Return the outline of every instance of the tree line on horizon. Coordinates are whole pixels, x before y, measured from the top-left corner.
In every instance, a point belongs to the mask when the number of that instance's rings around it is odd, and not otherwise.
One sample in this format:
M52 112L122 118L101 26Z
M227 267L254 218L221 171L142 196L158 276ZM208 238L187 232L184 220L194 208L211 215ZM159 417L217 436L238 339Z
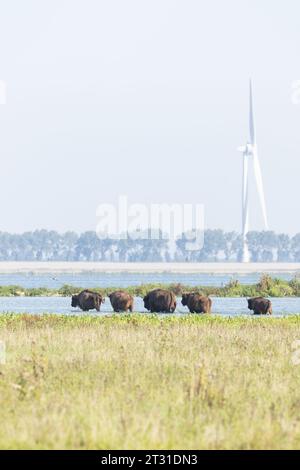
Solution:
M157 239L134 239L130 237L126 239L99 238L95 232L89 231L79 234L70 231L62 234L55 231L39 230L17 234L13 234L5 232L0 232L0 261L76 261L157 262L216 262L220 261L231 262L240 261L242 249L242 236L236 232L226 232L220 229L211 230L209 229L204 231L204 244L201 250L190 251L186 250L187 235L184 234L171 245L168 240L161 237ZM249 231L248 236L248 244L252 262L300 262L300 233L293 236L286 234L277 234L272 231Z

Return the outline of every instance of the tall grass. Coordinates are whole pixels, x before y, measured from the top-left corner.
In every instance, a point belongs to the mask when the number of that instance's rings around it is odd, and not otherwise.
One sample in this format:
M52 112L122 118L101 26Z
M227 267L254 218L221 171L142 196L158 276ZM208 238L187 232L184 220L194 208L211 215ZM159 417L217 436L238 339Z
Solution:
M5 341L7 353L6 364L0 365L0 448L37 449L138 449L225 449L300 448L300 366L292 365L292 342L300 338L300 317L283 318L216 318L193 315L182 318L174 317L160 318L154 315L121 315L108 318L96 318L88 315L80 317L15 315L0 315L0 340Z

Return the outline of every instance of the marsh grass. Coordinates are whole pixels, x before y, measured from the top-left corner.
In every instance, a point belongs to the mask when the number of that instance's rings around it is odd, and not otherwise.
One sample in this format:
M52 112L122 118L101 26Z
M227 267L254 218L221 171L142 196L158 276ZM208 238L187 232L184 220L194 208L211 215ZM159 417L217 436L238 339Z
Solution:
M257 284L248 285L242 284L237 280L232 280L227 284L221 287L215 286L192 286L179 283L173 283L169 284L161 283L156 284L150 283L126 287L125 290L132 295L140 297L144 297L150 290L157 288L162 288L170 290L177 296L181 296L183 292L198 291L205 295L224 297L252 297L260 295L272 297L281 297L300 296L300 281L298 277L295 277L289 281L272 277L268 275L264 274ZM16 285L5 285L0 287L0 296L70 296L79 292L88 286L82 287L78 287L70 285L64 285L58 289L42 287L34 288L26 288ZM119 290L124 290L124 288L116 287L94 287L91 289L98 292L104 296L108 296L112 291Z
M0 316L0 340L5 341L7 353L6 364L0 366L0 394L1 398L0 419L0 448L71 449L233 449L300 448L300 367L292 364L292 343L300 337L300 317L278 318L226 318L192 315L162 318L154 315L122 315L109 317L44 315L40 316L7 314Z

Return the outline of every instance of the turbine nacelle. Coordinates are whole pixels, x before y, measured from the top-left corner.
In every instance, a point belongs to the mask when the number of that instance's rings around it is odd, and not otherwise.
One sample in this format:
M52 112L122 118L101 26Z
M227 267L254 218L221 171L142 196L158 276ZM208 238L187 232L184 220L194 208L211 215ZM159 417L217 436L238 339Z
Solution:
M254 153L254 148L253 144L249 143L248 143L244 146L239 146L237 150L245 155L250 156L252 156Z

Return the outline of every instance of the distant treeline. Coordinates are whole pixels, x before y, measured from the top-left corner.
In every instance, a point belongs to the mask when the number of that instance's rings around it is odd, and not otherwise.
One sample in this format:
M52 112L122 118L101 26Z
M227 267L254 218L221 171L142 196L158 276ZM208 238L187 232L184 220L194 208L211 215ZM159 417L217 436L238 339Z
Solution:
M59 233L55 231L37 230L33 232L26 232L22 234L12 234L0 231L0 261L80 261L159 262L183 261L196 262L237 261L241 259L242 238L238 232L225 232L221 230L206 230L204 236L204 244L202 249L193 251L186 250L188 238L184 235L173 243L161 237L157 239L134 239L130 237L118 240L108 238L100 239L95 232L89 231L79 234L73 232ZM272 231L251 231L248 235L248 243L252 262L269 262L273 261L290 262L300 262L300 232L292 237L286 234L277 234Z

